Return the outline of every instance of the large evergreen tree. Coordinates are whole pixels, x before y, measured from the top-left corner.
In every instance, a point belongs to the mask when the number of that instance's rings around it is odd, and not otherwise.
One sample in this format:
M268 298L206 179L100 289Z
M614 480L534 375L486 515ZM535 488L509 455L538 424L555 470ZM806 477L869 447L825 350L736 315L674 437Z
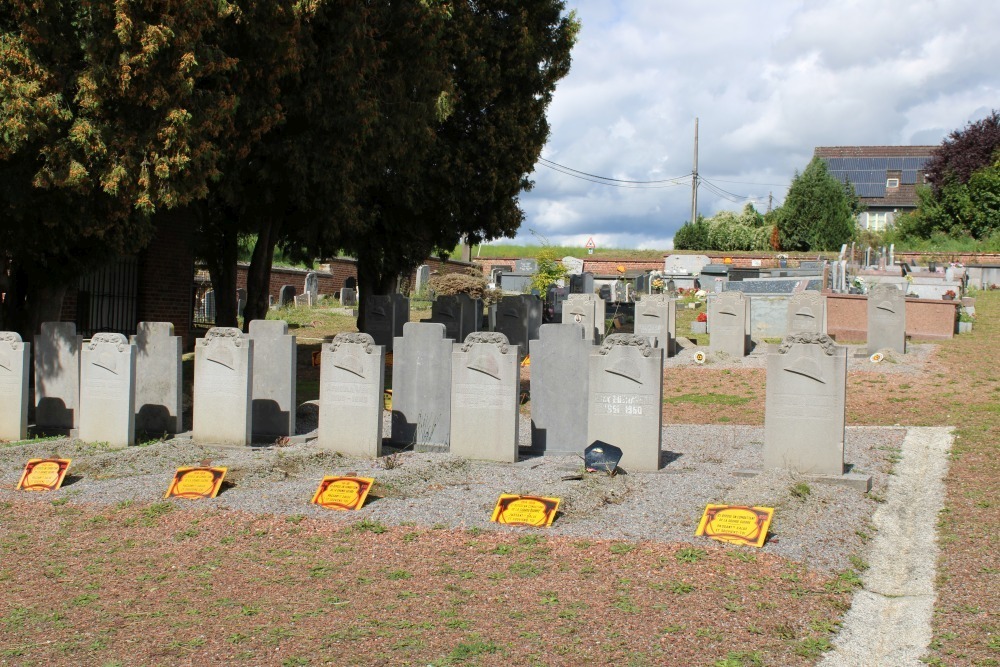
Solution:
M805 170L794 177L787 196L776 217L781 249L795 251L818 250L834 250L851 239L856 227L857 199L850 184L845 184L830 175L823 160L814 157Z

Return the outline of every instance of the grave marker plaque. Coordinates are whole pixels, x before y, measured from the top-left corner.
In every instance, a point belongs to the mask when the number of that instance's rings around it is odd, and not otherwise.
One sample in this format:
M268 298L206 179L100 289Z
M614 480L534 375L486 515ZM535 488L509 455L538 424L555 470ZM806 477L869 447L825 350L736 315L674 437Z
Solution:
M30 344L23 342L19 334L15 332L0 331L0 440L16 441L27 439L27 431L29 391Z
M167 322L139 322L136 334L130 338L135 347L136 359L135 406L136 410L135 427L137 431L153 434L174 434L182 432L182 339L174 334L174 324Z
M349 455L372 458L382 455L382 426L385 361L384 347L375 344L371 335L360 333L340 333L329 343L322 344L319 425L317 447Z
M710 301L709 318L708 322L710 337L709 350L713 353L723 353L739 358L745 357L748 351L750 335L750 299L741 292L736 291L720 293Z
M253 341L252 426L253 435L262 439L273 439L295 435L297 348L295 335L288 335L288 323L282 320L252 320L249 326L249 338Z
M478 332L470 335L463 344L455 344L452 360L451 438L450 443L451 452L464 458L516 463L518 457L518 418L519 360L517 348L510 346L506 337L501 333Z
M41 332L35 339L35 422L38 429L69 430L78 427L79 421L80 350L83 337L76 335L75 323L69 322L46 322L41 324Z
M401 445L411 445L415 451L448 451L451 415L452 341L445 337L444 325L437 323L411 323L404 324L403 335L395 339L392 375L392 441Z
M651 346L646 336L630 334L613 334L607 337L600 348L591 352L589 364L588 445L600 444L616 446L624 452L620 465L628 472L655 471L660 467L662 392L662 350Z
M581 325L570 323L557 324L543 324L540 328L540 339L530 341L531 371L530 379L531 397L531 452L546 455L582 455L587 445L587 403L589 376L588 369L589 357L594 345L585 339Z
M789 298L787 313L787 330L788 334L800 332L826 333L826 303L825 298L821 293L813 291L807 291L794 294Z
M906 320L904 292L894 285L878 283L872 286L868 293L867 312L868 325L867 346L869 355L887 349L905 355L905 334Z
M92 339L83 345L81 364L81 394L79 438L85 442L106 442L113 447L123 448L134 444L135 402L134 390L136 367L135 349L121 333L96 333Z
M236 328L215 327L209 330L203 339L197 341L195 351L193 426L193 437L196 442L236 446L249 446L251 442L253 355L253 341Z

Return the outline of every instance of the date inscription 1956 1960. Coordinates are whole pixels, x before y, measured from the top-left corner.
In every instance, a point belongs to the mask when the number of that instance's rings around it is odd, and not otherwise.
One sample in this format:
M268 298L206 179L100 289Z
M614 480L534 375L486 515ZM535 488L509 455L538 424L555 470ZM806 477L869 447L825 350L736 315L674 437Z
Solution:
M641 415L653 407L655 397L647 395L596 392L594 396L594 403L603 414L616 415Z

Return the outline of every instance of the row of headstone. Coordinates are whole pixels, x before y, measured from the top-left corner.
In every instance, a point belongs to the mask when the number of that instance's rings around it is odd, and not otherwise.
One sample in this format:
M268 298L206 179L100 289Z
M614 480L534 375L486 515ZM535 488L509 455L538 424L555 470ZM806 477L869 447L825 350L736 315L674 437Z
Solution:
M430 323L439 323L445 325L446 337L456 341L464 341L469 334L479 331L482 327L483 319L483 305L481 300L472 298L467 293L447 296L439 296L432 302L431 317L422 321Z
M646 336L652 345L663 350L663 360L676 354L676 299L668 294L645 295L635 303L634 312L634 326L633 330L635 334Z

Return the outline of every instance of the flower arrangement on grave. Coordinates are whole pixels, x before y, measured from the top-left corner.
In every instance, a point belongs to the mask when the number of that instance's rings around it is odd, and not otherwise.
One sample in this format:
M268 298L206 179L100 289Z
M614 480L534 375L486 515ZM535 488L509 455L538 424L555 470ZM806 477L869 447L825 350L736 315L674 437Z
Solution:
M943 298L946 300L954 300L956 296L956 292L953 290L948 290L944 293Z
M696 320L698 322L703 322L701 323L707 322L707 315L705 312L701 312L697 315Z
M651 287L654 293L661 293L665 287L665 283L663 279L658 277L651 280Z

